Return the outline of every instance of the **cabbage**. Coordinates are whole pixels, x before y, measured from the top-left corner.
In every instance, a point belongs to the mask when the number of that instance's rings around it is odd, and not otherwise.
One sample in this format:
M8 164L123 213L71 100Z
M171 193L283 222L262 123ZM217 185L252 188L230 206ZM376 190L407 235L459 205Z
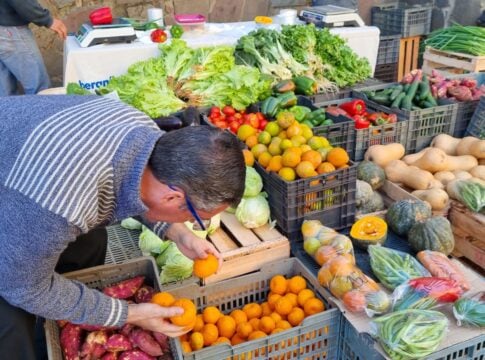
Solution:
M132 218L129 218L122 220L121 225L123 228L131 230L141 230L142 228L142 224L138 221Z
M156 259L157 265L161 268L160 279L162 284L182 280L188 278L192 275L193 267L193 261L182 254L173 241L164 241L168 245L165 249Z
M265 198L266 193L261 193L258 195L253 197L243 198L238 206L236 210L236 217L241 224L247 228L255 228L263 225L268 223L270 215L270 209L267 201Z
M259 194L261 191L263 187L262 179L261 177L256 171L253 167L247 166L246 165L246 169L245 190L243 196L244 197L253 197Z
M139 236L139 240L138 245L144 256L147 256L151 254L160 254L162 251L162 247L164 243L158 236L149 229L143 225L143 229Z

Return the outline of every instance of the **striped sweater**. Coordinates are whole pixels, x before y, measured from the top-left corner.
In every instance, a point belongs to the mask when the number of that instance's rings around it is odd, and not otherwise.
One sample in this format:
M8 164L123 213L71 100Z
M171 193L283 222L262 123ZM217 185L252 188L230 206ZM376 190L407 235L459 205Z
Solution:
M94 96L33 96L0 97L0 273L2 277L0 284L0 295L11 304L34 314L50 319L66 319L75 323L100 324L107 326L116 326L125 323L127 315L127 302L110 298L75 281L68 280L53 271L61 253L78 235L100 225L108 224L127 217L141 214L147 210L140 198L139 190L142 173L156 142L162 133L149 118L142 113L117 101Z

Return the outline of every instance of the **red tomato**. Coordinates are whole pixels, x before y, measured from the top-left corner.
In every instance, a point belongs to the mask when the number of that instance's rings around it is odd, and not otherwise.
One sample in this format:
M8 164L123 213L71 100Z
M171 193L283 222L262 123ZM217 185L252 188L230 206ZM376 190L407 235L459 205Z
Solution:
M229 128L231 131L232 132L236 134L238 130L239 126L240 128L240 123L236 120L233 121L229 123Z
M234 115L236 113L235 109L231 106L227 106L229 105L225 106L224 107L222 110L223 113L228 116L230 115Z
M229 115L228 117L227 115L225 121L229 123L229 124L234 121L238 121L237 120L233 115Z
M264 130L268 122L267 120L263 118L264 119L260 120L259 127L260 130Z
M243 116L243 115L239 113L235 113L237 114L234 114L234 118L238 120L241 120Z
M256 114L252 113L250 113L248 118L251 126L255 128L255 129L259 129L260 123L260 122Z
M221 114L220 108L215 106L213 106L210 110L210 115L217 115Z
M219 121L221 120L217 121L213 124L219 128L223 129L227 129L228 126L226 122L224 121Z
M257 112L256 115L258 119L258 120L263 121L261 120L266 120L264 114L260 113L262 112Z

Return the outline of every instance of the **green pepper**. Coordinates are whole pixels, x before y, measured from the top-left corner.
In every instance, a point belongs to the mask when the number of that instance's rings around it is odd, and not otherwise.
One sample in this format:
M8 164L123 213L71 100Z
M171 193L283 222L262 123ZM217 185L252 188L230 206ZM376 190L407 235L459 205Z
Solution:
M295 93L303 95L314 95L317 91L318 87L316 82L314 79L304 76L299 76L292 79L295 84Z
M303 106L295 105L288 110L293 113L295 117L295 119L299 122L303 121L308 113L311 113L311 109L310 109L307 107Z
M319 126L326 118L325 114L325 110L320 108L311 112L306 115L305 120L309 121L315 126Z
M324 126L333 125L334 123L332 119L325 119L320 125Z
M311 121L307 120L305 120L300 123L303 124L307 126L308 126L311 130L314 126Z
M173 25L170 29L170 33L173 39L174 38L181 38L184 32L184 31L181 25L175 24L177 25Z
M153 22L148 22L142 25L144 31L152 30L157 29L159 29L159 25L157 23Z

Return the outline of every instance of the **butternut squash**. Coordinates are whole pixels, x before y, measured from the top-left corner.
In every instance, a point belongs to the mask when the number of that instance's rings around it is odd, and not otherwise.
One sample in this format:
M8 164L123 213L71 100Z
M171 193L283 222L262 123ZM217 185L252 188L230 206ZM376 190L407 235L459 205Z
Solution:
M403 161L399 160L392 160L385 168L386 178L393 182L401 183L415 190L424 190L429 189L434 179L433 175L429 172L424 170L419 169L418 167L406 165Z
M420 190L416 190L411 193L420 199L420 200L428 202L431 206L432 210L441 210L445 208L448 204L449 200L449 197L445 190L434 188L436 189Z
M448 155L456 155L456 149L461 140L462 139L456 138L455 138L447 134L442 134L438 135L433 139L431 143L431 147L433 147L438 148L442 150Z
M478 159L485 159L485 140L481 140L477 138L473 137L466 137L461 140L456 149L457 155L471 155Z
M479 159L479 165L485 165L485 159Z
M455 175L452 172L448 171L439 171L434 174L434 178L439 181L444 185L445 185L449 182L455 179Z
M469 172L461 170L457 170L453 171L453 173L455 176L455 180L466 180L472 178L472 176Z
M402 158L405 153L405 149L403 145L399 143L392 143L385 145L373 145L369 147L364 156L364 159L367 160L372 161L383 168L385 168L390 161L394 160L398 160Z
M428 148L423 155L423 156L410 165L415 166L433 173L441 171L463 170L467 171L479 164L476 158L470 155L454 156L447 155L443 150L436 148Z
M443 183L438 180L434 178L433 179L430 184L430 189L443 189L444 187Z
M421 158L428 148L425 148L417 153L404 156L402 160L408 165L410 165L416 161Z
M485 165L478 165L470 170L469 172L473 177L485 180Z

